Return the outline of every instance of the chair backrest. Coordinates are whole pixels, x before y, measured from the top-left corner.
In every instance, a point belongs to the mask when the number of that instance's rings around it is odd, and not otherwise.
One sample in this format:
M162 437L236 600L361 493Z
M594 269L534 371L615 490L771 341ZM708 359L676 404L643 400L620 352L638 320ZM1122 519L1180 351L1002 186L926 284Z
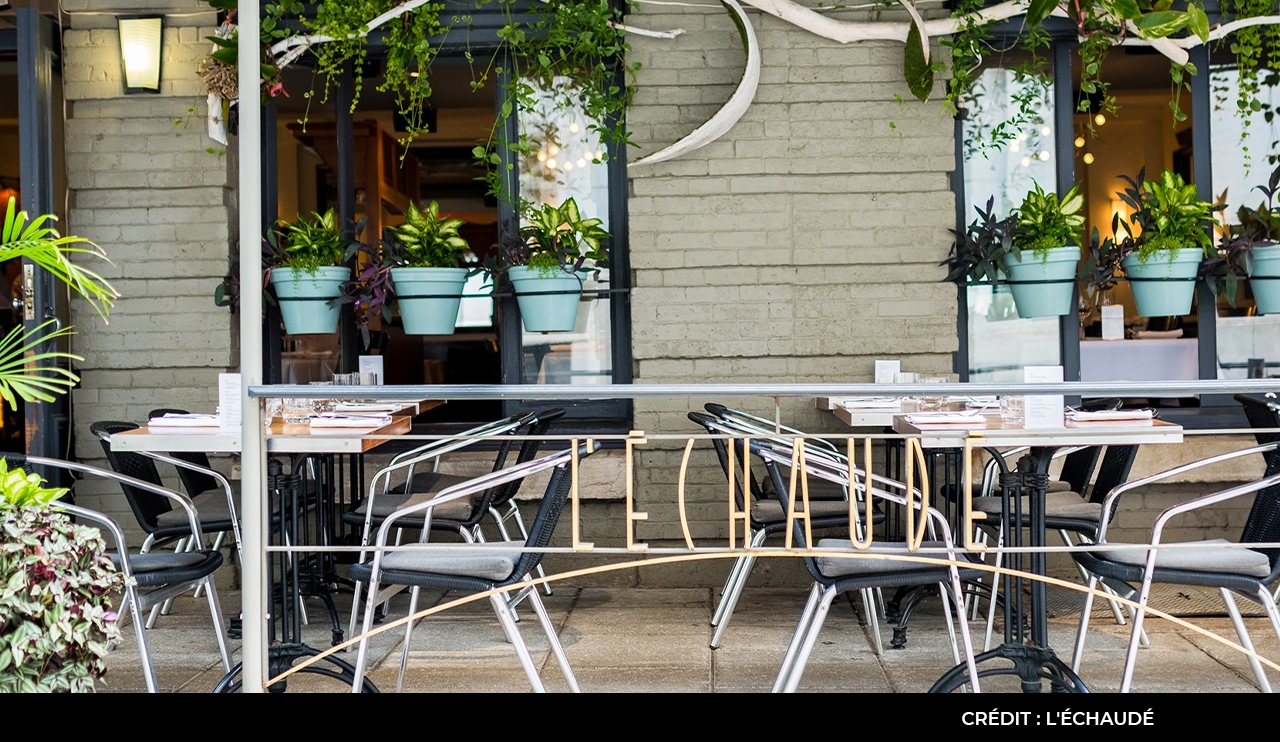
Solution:
M1280 428L1280 413L1275 408L1271 407L1271 403L1280 403L1280 399L1269 399L1263 395L1251 394L1236 394L1233 398L1241 404L1251 427L1257 429L1271 429ZM1259 445L1280 441L1280 433L1272 432L1256 432L1255 437Z
M1066 482L1074 492L1084 495L1092 477L1102 451L1102 447L1096 446L1087 446L1071 453L1066 456L1059 476L1060 480Z
M112 450L109 439L112 434L140 428L136 423L119 421L99 421L91 424L90 431L100 442L112 470L119 474L135 478L154 485L164 486L153 460L139 453ZM148 533L157 530L157 518L173 508L166 498L121 482L121 488L140 526Z
M218 481L210 475L181 467L175 467L179 478L189 496L194 498L198 494L214 489L221 489ZM169 456L206 469L212 469L207 455L200 452L171 452ZM167 413L180 414L189 414L186 410L175 408L160 408L153 410L149 413L149 418L163 417Z
M1106 447L1106 451L1102 458L1092 489L1088 496L1088 500L1093 503L1102 503L1111 492L1115 488L1127 481L1138 451L1138 445L1111 445ZM1083 490L1075 490L1082 494Z
M544 442L541 437L545 435L553 423L563 417L567 412L562 408L552 408L534 413L526 419L520 428L513 432L513 436L525 436L529 437L522 442L514 464L517 465L531 461L537 456ZM523 483L523 478L495 487L486 493L488 500L476 509L477 517L482 516L488 507L496 507L504 505L517 495ZM498 471L506 466L505 460L514 441L507 441L501 449L493 470Z
M710 434L718 436L723 435L724 431L716 425L718 418L703 412L689 411L688 418L693 422L703 427ZM724 438L719 437L711 439L723 472L730 479L730 465L728 451L728 441ZM740 511L746 507L741 473L740 469L733 472L732 480L735 485L735 495L737 507ZM754 501L767 496L755 474L754 470L748 467L748 484ZM739 445L735 447L735 460L741 465L743 448Z
M525 549L542 549L548 546L555 530L572 485L572 475L568 461L553 469L536 514L528 530L529 535L525 543ZM512 575L507 584L519 581L537 567L545 554L540 551L524 551L516 561ZM593 450L582 444L578 451L579 462L589 455Z
M1280 542L1280 484L1258 491L1242 532L1240 542L1245 543L1270 543ZM1263 478L1270 477L1280 472L1280 447L1267 454L1267 465ZM1280 549L1272 548L1257 548L1253 549L1268 556L1274 575L1280 556Z

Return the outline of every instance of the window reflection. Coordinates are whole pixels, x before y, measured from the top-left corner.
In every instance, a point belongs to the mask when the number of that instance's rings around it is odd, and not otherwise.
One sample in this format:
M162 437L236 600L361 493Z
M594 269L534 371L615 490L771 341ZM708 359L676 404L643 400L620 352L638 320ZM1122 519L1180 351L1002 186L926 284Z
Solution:
M603 219L603 228L609 230L608 165L602 161L605 149L588 118L577 108L564 106L564 97L543 92L538 105L520 115L522 144L526 145L520 176L521 197L532 202L559 205L569 198L574 198L583 216ZM611 304L609 300L610 274L606 268L587 278L584 284L584 296L574 330L570 332L532 333L522 330L523 364L523 383L554 384L609 384L612 380Z

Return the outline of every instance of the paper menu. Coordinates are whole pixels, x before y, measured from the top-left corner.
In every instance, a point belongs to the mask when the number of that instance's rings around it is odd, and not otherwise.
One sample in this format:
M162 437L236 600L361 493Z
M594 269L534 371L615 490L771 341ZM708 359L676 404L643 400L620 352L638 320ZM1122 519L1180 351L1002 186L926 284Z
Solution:
M1064 428L1064 395L1027 395L1025 399L1023 427L1028 429L1037 428ZM1029 366L1024 368L1024 383L1043 383L1064 382L1063 366Z
M874 383L880 384L885 383L894 383L896 374L900 372L902 363L898 360L875 360Z
M1124 306L1118 305L1105 305L1101 307L1102 330L1101 335L1102 339L1107 340L1124 339Z
M375 375L375 384L384 384L384 361L383 356L369 355L360 355L358 361L358 370L360 374L371 373Z
M239 430L242 426L241 373L220 373L218 379L218 393L219 399L218 408L219 428L226 430Z

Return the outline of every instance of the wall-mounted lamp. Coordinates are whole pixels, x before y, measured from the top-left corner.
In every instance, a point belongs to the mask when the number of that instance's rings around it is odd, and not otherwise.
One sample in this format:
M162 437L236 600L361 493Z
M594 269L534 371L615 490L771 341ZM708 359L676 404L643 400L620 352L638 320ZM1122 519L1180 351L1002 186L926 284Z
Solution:
M163 27L163 16L153 15L118 16L121 58L125 93L158 93L160 87Z

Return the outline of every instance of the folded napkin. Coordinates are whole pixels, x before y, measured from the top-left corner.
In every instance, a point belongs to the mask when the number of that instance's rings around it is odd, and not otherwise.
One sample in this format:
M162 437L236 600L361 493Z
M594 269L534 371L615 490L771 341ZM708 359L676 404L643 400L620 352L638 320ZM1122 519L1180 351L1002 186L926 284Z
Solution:
M1153 411L1149 409L1135 409L1125 410L1090 411L1070 410L1066 412L1066 419L1078 422L1146 420L1149 421L1153 419Z
M863 397L861 398L848 398L839 400L839 405L848 409L901 409L901 399L894 397Z
M1142 330L1138 330L1133 333L1134 339L1170 339L1181 338L1184 333L1183 329L1180 328L1172 330L1164 331Z
M976 414L968 414L957 412L923 412L910 414L905 416L906 420L913 425L934 425L938 424L951 425L957 425L969 427L986 427L986 421L983 416Z
M405 407L402 404L390 402L384 403L370 403L340 402L334 405L335 412L395 412Z
M369 415L346 415L334 413L326 413L310 419L310 427L370 428L377 428L390 424L392 420L391 416Z
M151 418L148 422L148 427L196 427L200 428L219 427L220 423L219 416L215 414L175 413L168 413L161 417Z

